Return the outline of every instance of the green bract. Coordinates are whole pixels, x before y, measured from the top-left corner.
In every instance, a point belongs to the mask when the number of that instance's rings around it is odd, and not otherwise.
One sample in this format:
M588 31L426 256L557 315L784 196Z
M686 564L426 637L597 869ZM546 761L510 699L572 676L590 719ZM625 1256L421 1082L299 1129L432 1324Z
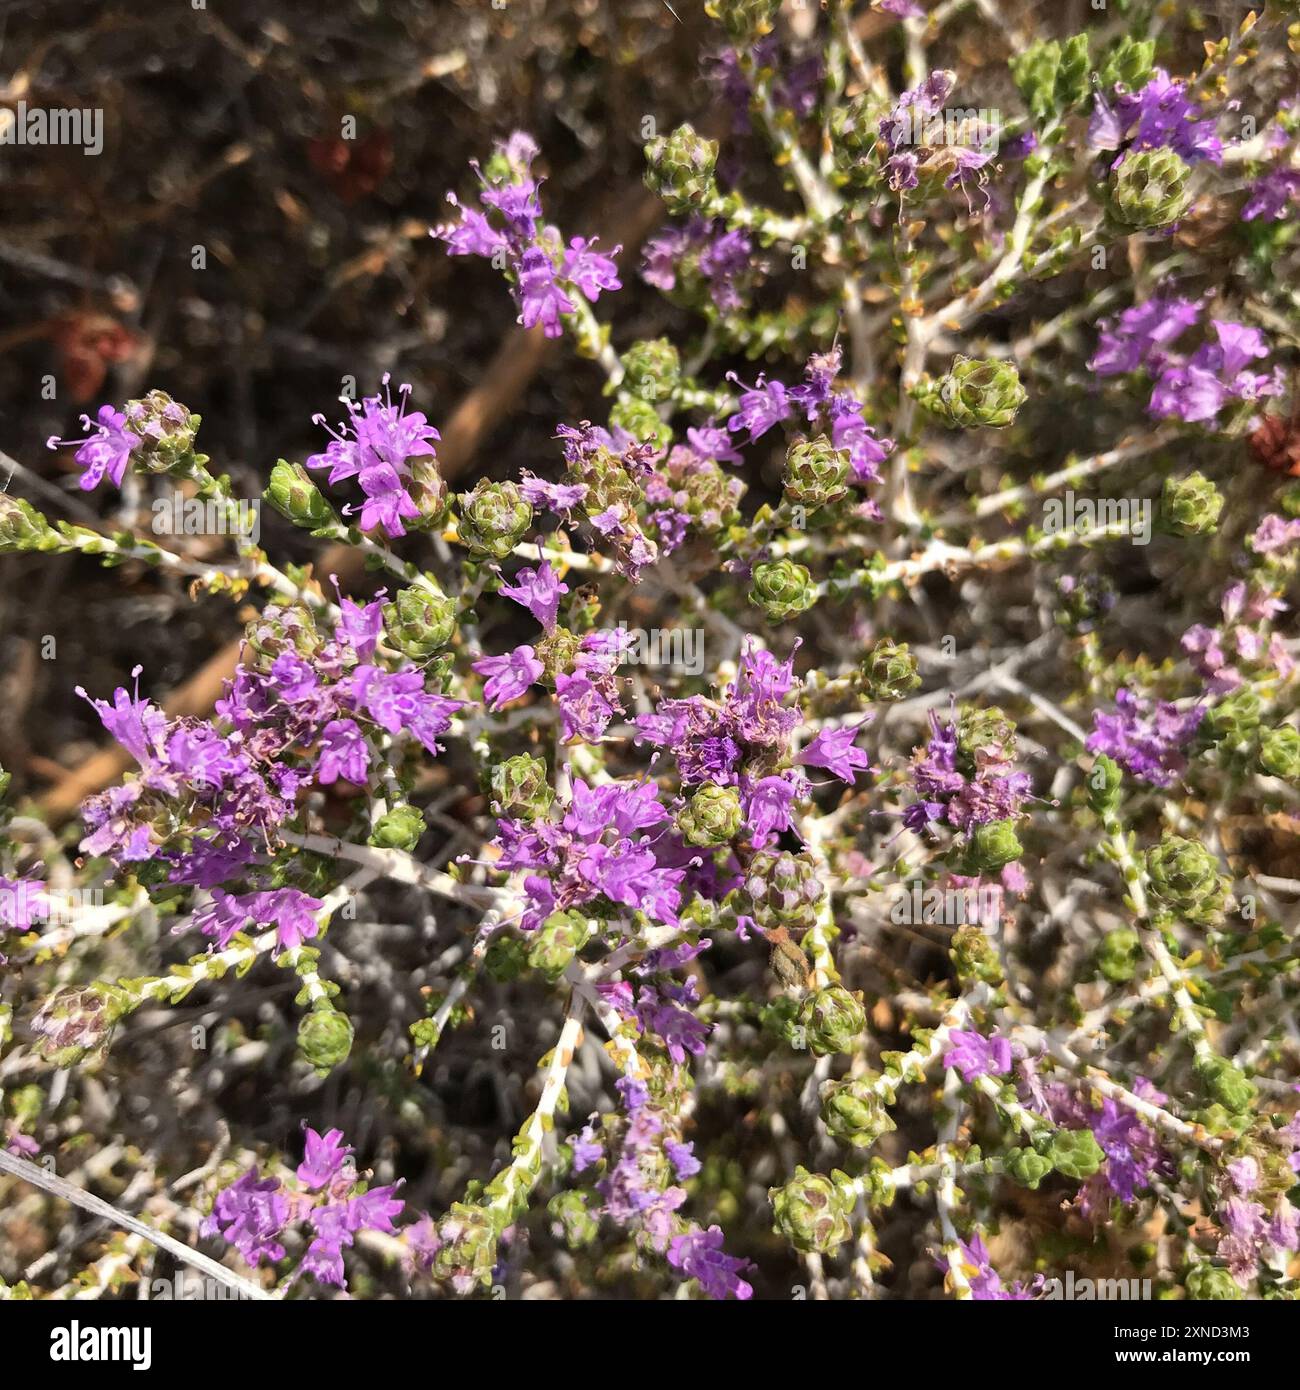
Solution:
M899 644L888 638L881 638L863 658L861 669L866 689L872 699L879 701L896 701L904 698L921 685L917 662L906 643Z
M300 1021L297 1034L298 1051L319 1072L328 1072L346 1060L352 1048L354 1029L350 1019L343 1013L327 1004L321 1004L311 1010Z
M1003 428L1011 424L1027 396L1014 363L999 359L982 359L958 356L950 369L925 398L930 409L955 428L970 429L982 427Z
M808 995L800 1009L799 1018L808 1048L818 1056L851 1051L866 1025L866 1015L859 997L838 984L815 990Z
M660 137L645 146L647 166L646 184L662 197L669 212L675 215L690 215L714 190L714 171L718 156L718 142L699 137L689 124L682 124L666 137Z
M1228 881L1220 872L1218 858L1200 842L1173 835L1166 835L1158 846L1147 852L1146 862L1152 896L1164 907L1189 922L1201 925L1215 925L1222 920Z
M1198 471L1180 479L1167 478L1163 486L1160 511L1162 527L1172 534L1182 536L1205 534L1216 530L1223 505L1223 496L1214 485Z
M730 842L739 832L744 817L739 794L735 788L706 784L695 791L686 806L677 814L677 828L688 844L701 847L716 847Z
M461 497L460 537L472 551L499 560L508 555L523 537L533 520L533 508L522 496L516 484L509 482L496 483L484 481L478 484L472 492Z
M768 1190L775 1220L774 1229L799 1251L830 1254L851 1235L850 1217L852 1201L843 1184L830 1177L810 1172L802 1166L796 1166L794 1177L783 1186Z
M1151 230L1167 226L1181 217L1191 203L1190 168L1172 149L1160 148L1127 153L1118 168L1111 172L1105 200L1110 216L1123 228L1136 231Z
M802 613L816 602L816 586L808 569L802 564L786 559L754 565L749 600L762 609L773 622L781 622Z

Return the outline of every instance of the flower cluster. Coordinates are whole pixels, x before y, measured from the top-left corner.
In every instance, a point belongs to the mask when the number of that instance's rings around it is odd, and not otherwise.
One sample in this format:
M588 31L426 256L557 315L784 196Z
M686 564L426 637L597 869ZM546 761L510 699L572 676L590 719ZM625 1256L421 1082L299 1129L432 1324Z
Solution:
M709 75L725 119L650 131L645 179L667 214L623 295L612 256L544 222L538 144L517 131L480 167L478 196L432 233L450 255L486 258L508 278L521 326L561 339L520 428L494 432L492 454L466 465L466 409L441 438L444 402L383 380L320 439L302 410L286 457L262 469L275 532L146 538L139 518L164 486L228 512L237 484L198 451L199 416L161 392L101 408L71 447L82 491L115 485L112 526L51 519L18 491L0 490L0 551L97 559L121 577L129 614L234 599L242 635L180 691L158 689L194 645L142 637L131 689L98 669L72 716L113 746L40 797L49 754L0 779L0 1122L6 1174L51 1184L31 1154L81 1155L112 1112L115 1155L173 1135L132 1182L171 1184L150 1219L171 1221L184 1172L205 1183L199 1238L229 1245L229 1279L273 1296L647 1297L1047 1299L1056 1275L1130 1269L1167 1299L1300 1296L1300 1050L1294 1030L1300 717L1294 620L1300 581L1295 43L1272 7L1208 43L1210 17L1114 15L1072 35L1043 7L877 3L869 26L846 7L710 0ZM51 1296L114 1284L148 1244L134 1215L131 1240L88 1254L92 1233L72 1235L23 1268L60 1271ZM166 1124L122 1099L125 1068L149 1068ZM315 1119L295 1172L272 1149L285 1115ZM343 1127L404 1194L356 1173ZM195 999L187 1048L156 1012ZM13 1275L0 1215L0 1296Z

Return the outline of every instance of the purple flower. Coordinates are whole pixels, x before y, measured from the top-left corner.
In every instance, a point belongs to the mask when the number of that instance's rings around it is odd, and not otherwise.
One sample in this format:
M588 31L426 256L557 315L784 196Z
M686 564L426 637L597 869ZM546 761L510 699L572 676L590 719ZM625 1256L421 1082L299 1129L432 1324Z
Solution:
M687 428L687 440L692 450L702 459L738 465L742 462L742 456L734 449L729 435L723 428L713 425Z
M943 1066L956 1068L966 1084L986 1075L1004 1075L1012 1069L1012 1054L1010 1041L997 1036L985 1037L977 1032L956 1029L949 1035L953 1045L943 1057Z
M1112 106L1098 93L1088 132L1088 146L1095 151L1114 151L1127 143L1128 148L1139 150L1168 147L1189 163L1207 161L1216 165L1222 161L1222 143L1217 136L1213 117L1200 118L1197 113L1202 109L1182 81L1171 79L1164 69L1156 69L1150 81L1137 92L1118 92Z
M584 484L553 484L526 473L520 485L520 491L524 498L536 507L544 507L558 513L568 512L580 506L587 495L588 487Z
M354 1151L352 1146L342 1144L343 1132L339 1129L331 1129L323 1136L308 1126L305 1130L305 1152L303 1161L296 1170L297 1179L309 1190L316 1191L325 1187L340 1173L347 1158Z
M560 596L569 592L569 587L560 581L548 561L544 561L538 568L520 568L511 584L502 583L499 592L524 606L548 633L553 630L556 621Z
M562 332L561 316L575 312L575 307L556 282L554 267L548 254L543 248L536 246L527 249L521 258L518 276L520 307L519 323L528 329L541 322L544 335L549 338L559 337Z
M970 1287L972 1299L976 1301L1024 1301L1032 1299L1042 1282L1042 1276L1037 1276L1033 1284L1027 1287L1017 1282L1008 1287L1003 1285L1001 1278L991 1265L989 1252L980 1235L975 1233L969 1241L959 1241L962 1271ZM940 1268L947 1268L947 1260L939 1260Z
M211 1213L200 1226L200 1233L206 1237L217 1235L236 1246L246 1263L253 1266L265 1259L273 1263L284 1258L284 1247L277 1239L290 1217L290 1203L280 1189L280 1182L277 1178L258 1179L256 1168L252 1168L234 1183L218 1194Z
M853 786L858 772L869 769L870 763L866 753L854 746L861 724L822 729L800 754L798 760L802 764L826 769L848 784Z
M1129 772L1154 786L1169 787L1187 768L1185 753L1203 718L1204 710L1198 705L1181 714L1173 703L1159 702L1154 706L1125 687L1117 691L1115 712L1093 711L1094 730L1086 742L1087 751L1108 755Z
M536 659L533 646L521 645L510 652L494 657L485 657L472 664L472 669L487 678L484 684L484 697L490 709L497 710L510 701L524 694L543 674L543 664Z
M1249 197L1240 214L1245 222L1260 219L1271 221L1280 220L1294 205L1300 195L1300 170L1279 166L1268 171L1252 185Z
M1199 320L1203 302L1179 297L1162 298L1158 296L1121 312L1118 318L1101 320L1097 352L1088 364L1091 370L1104 377L1133 372L1149 366L1155 369L1164 361L1162 350Z
M754 387L744 387L737 412L728 419L726 427L734 433L745 432L747 442L753 442L778 424L790 418L793 412L793 402L787 388L779 381L768 382L761 373ZM727 379L743 386L734 373L727 373Z
M1256 554L1269 554L1288 549L1300 539L1300 518L1287 519L1276 513L1271 513L1266 515L1250 538L1250 546Z
M330 468L328 481L331 485L359 475L378 464L386 465L391 472L403 478L408 476L411 459L434 456L434 443L441 437L422 412L406 410L411 389L409 384L400 385L398 404L392 402L389 374L382 377L383 394L364 398L360 404L344 399L350 418L335 429L327 425L324 415L313 416L313 422L325 428L332 438L324 452L306 458L306 467L315 470Z
M87 415L81 417L84 430L95 432L84 440L62 440L52 436L46 443L51 448L76 445L75 461L84 469L78 485L82 491L92 491L107 475L114 486L120 488L131 454L142 442L140 436L126 428L126 415L106 403L99 410L94 424Z
M698 1229L671 1239L667 1255L668 1263L687 1277L696 1279L708 1297L718 1299L730 1297L745 1300L752 1296L752 1286L739 1276L742 1272L752 1267L751 1261L726 1255L722 1248L724 1232L716 1225L704 1231Z
M564 738L569 741L577 739L592 742L599 740L617 711L616 707L597 683L585 674L570 675L562 673L556 676L556 696L559 704Z
M770 775L743 787L742 804L751 843L757 847L767 846L781 833L793 827L791 808L796 798L807 793L807 784L796 775L792 777L784 775Z
M316 781L325 786L341 780L363 787L367 781L369 765L369 751L359 726L352 719L339 719L327 724L321 734Z
M235 895L216 888L212 901L195 911L189 922L183 921L173 928L173 934L192 926L216 940L219 949L224 949L235 934L249 927L262 928L275 926L279 949L290 949L319 934L320 924L317 915L325 904L297 889L285 888Z
M560 273L562 277L572 282L586 298L595 302L603 291L616 291L622 287L613 258L622 248L616 246L610 257L595 251L595 238L574 237L564 255Z

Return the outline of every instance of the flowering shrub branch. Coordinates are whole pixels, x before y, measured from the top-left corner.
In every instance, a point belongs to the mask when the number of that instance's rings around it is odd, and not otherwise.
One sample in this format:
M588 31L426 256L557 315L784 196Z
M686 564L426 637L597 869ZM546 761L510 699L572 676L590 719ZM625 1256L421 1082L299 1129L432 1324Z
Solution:
M308 1125L287 1152L245 1124L197 1180L195 1237L278 1297L336 1289L477 1292L568 1278L571 1290L730 1296L1041 1298L1068 1268L1135 1271L1173 1298L1295 1298L1300 1061L1294 1034L1299 753L1292 612L1300 525L1300 459L1289 371L1300 334L1295 297L1299 17L1274 3L1209 44L1138 4L1069 36L1022 27L1014 10L880 0L871 41L843 0L800 28L768 0L712 0L707 75L730 126L715 139L686 124L646 141L647 178L667 216L634 271L545 221L544 151L514 132L450 192L429 253L486 260L504 279L518 319L602 370L589 419L557 421L553 457L453 495L438 466L439 437L411 387L381 381L293 458L266 467L267 542L199 445L200 418L160 390L99 411L70 442L84 491L175 488L216 508L227 551L49 518L17 493L0 493L0 548L149 568L250 607L240 664L207 717L172 717L137 687L82 694L135 766L85 803L75 850L12 804L0 837L3 1122L11 1154L57 1149L70 1104L162 1006L216 1009L286 972L296 1012L293 1071L303 1088L346 1075L391 1097L398 1138L360 1170L340 1128ZM515 1123L485 1151L448 1124L435 1139L425 1118L448 1053L513 1058ZM630 272L665 296L670 336L633 338L620 313ZM163 1235L100 1205L135 1241L88 1266L86 1283L106 1290ZM361 551L374 582L361 599L315 571L325 541ZM416 930L421 956L407 979L363 945L387 928ZM110 899L50 922L55 877ZM1035 1240L1019 1217L1041 1191L1058 1238ZM977 41L983 67L946 68Z

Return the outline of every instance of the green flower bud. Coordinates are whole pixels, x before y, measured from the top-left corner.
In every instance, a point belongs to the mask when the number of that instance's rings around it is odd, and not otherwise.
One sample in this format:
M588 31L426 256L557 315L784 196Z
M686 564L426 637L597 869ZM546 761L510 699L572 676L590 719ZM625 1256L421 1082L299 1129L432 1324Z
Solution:
M699 210L699 205L715 195L714 175L718 154L718 142L699 137L689 124L682 124L666 137L659 137L645 146L645 156L649 166L645 178L647 185L663 199L669 214L686 216Z
M1261 737L1258 758L1260 770L1267 775L1292 780L1300 779L1300 730L1290 725L1282 725L1266 731Z
M534 656L543 664L543 679L545 683L554 687L557 675L570 672L581 643L580 635L567 628L557 625L551 632L534 645Z
M354 1028L348 1016L330 1005L319 1003L300 1020L297 1032L298 1049L303 1058L321 1074L326 1073L344 1062L350 1054L354 1036Z
M1167 226L1181 217L1191 201L1190 168L1171 148L1159 148L1127 153L1118 168L1112 171L1105 195L1107 209L1113 221L1123 229L1133 231L1151 230Z
M809 854L786 851L760 850L753 854L745 871L738 896L742 910L754 918L759 927L768 930L783 926L794 931L806 930L816 924L818 904L824 892L815 863Z
M1157 902L1189 923L1210 926L1217 925L1223 918L1228 879L1220 873L1218 859L1204 844L1166 833L1159 845L1147 852L1146 863L1152 895Z
M874 1092L867 1078L824 1082L821 1091L821 1116L829 1133L834 1137L854 1147L867 1148L883 1135L896 1129L883 1100Z
M521 977L528 966L528 945L514 932L505 931L493 937L484 955L484 969L491 978L499 983L508 983Z
M1197 1301L1239 1301L1244 1297L1243 1291L1227 1269L1216 1267L1206 1262L1198 1262L1186 1275L1184 1285L1188 1298Z
M377 820L368 838L368 843L379 848L400 850L413 853L426 827L424 816L420 810L408 804L397 804Z
M1258 1095L1257 1088L1238 1067L1226 1059L1211 1054L1196 1059L1194 1069L1205 1093L1213 1103L1221 1105L1234 1116L1249 1113Z
M816 602L816 587L806 566L785 558L779 560L755 565L752 572L750 601L762 609L771 621L780 622L806 611Z
M1003 428L1010 425L1027 396L1013 362L996 359L982 359L958 356L949 371L924 398L929 409L954 428L969 429L980 427Z
M744 483L732 476L716 461L692 458L683 471L675 470L670 456L668 468L674 484L685 494L686 502L685 510L703 531L716 531L739 521L739 503L746 490Z
M595 1241L599 1226L599 1219L590 1212L590 1194L580 1190L566 1190L555 1195L547 1205L547 1212L552 1222L552 1233L558 1239L562 1239L569 1250L576 1250L587 1247Z
M653 404L669 400L680 383L681 365L677 348L666 337L635 342L621 358L624 374L620 384L621 388L643 401Z
M687 804L678 814L676 821L677 828L688 844L700 847L716 847L732 841L740 830L743 820L743 812L738 791L734 788L708 783L698 789Z
M868 695L877 702L901 700L922 684L917 661L906 643L899 644L888 638L882 638L876 642L861 663L861 671Z
M494 815L532 821L545 815L553 800L554 795L545 760L529 754L520 754L493 766L490 777L491 808Z
M97 983L85 988L68 987L60 988L46 1000L32 1021L31 1030L38 1040L37 1052L42 1059L60 1068L72 1067L87 1057L98 1058L106 1050L117 1022L127 1011L128 1002L120 990L112 986Z
M553 913L529 938L528 963L553 982L558 980L593 935L594 923L580 911L570 910Z
M1074 1130L1061 1130L1054 1132L1043 1153L1055 1170L1070 1178L1083 1180L1095 1175L1105 1160L1105 1154L1098 1144L1092 1131L1088 1129Z
M1198 731L1200 738L1209 743L1226 745L1231 748L1237 748L1248 742L1259 727L1261 720L1261 706L1259 698L1254 690L1247 686L1232 692L1208 710Z
M673 434L671 426L661 418L656 409L650 402L627 394L620 396L611 410L609 418L611 426L622 429L639 442L650 444L661 450L667 449L672 442ZM593 514L592 500L589 496L586 506L588 514ZM635 488L637 499L642 495L640 488Z
M459 536L475 556L486 556L499 560L504 559L520 541L533 520L533 509L513 482L492 483L485 480L479 482L471 493L462 495Z
M958 769L968 776L974 777L981 767L992 761L1004 762L1012 760L1017 752L1015 725L998 706L983 707L965 707L960 714L956 733Z
M968 872L984 874L996 873L1008 864L1020 858L1023 848L1009 819L973 826L968 833L964 856Z
M273 467L269 484L263 495L266 500L295 525L313 530L342 525L339 517L302 465L281 460Z
M490 1288L496 1259L498 1232L489 1214L479 1207L463 1203L454 1203L438 1225L439 1247L434 1257L432 1269L435 1278L449 1281L456 1293L469 1293L477 1286Z
M1087 779L1089 807L1099 816L1114 813L1119 808L1123 792L1123 774L1118 764L1106 754L1099 754Z
M409 460L410 475L405 489L420 513L419 517L410 523L417 531L439 526L446 518L449 497L447 485L441 474L435 456L429 455Z
M258 619L245 630L249 647L258 659L259 669L267 670L280 655L294 653L305 658L311 658L320 650L322 639L317 629L314 614L305 604L272 604L267 606Z
M850 1219L854 1199L831 1177L813 1173L797 1165L794 1177L782 1187L768 1189L774 1213L774 1230L785 1238L795 1249L809 1253L829 1254L850 1237L852 1231Z
M1097 71L1098 85L1105 91L1121 84L1131 91L1135 91L1146 84L1152 73L1155 55L1155 39L1135 40L1130 35L1123 35L1109 50Z
M1005 1171L1017 1184L1036 1191L1044 1178L1053 1171L1053 1163L1050 1158L1029 1147L1015 1149L1005 1159Z
M8 791L12 779L10 774L0 766L0 800L2 800Z
M427 662L451 641L457 626L457 606L455 601L423 584L416 584L399 589L393 602L387 603L383 610L386 634L393 645L412 661L422 664Z
M825 435L797 442L788 451L783 481L785 496L790 502L808 507L818 507L836 501L847 493L847 482L850 470L849 451L836 449Z
M1224 499L1214 484L1197 471L1183 478L1167 477L1163 485L1161 500L1160 517L1162 528L1170 534L1183 537L1211 533L1216 530Z
M25 500L0 491L0 552L13 551L32 551L55 548L60 538L42 513Z
M801 1006L799 1018L808 1048L817 1056L850 1052L866 1025L866 1016L860 998L838 984L811 992Z
M1100 974L1107 980L1115 984L1127 983L1135 977L1142 955L1142 950L1138 934L1130 928L1118 928L1107 932L1102 941L1097 954L1097 967Z
M958 927L953 935L949 949L949 954L960 982L965 986L983 982L994 986L1002 984L1004 972L995 947L982 927L969 922Z
M127 428L141 440L131 455L150 471L164 472L192 462L194 458L194 442L201 418L160 390L152 390L141 399L128 401L123 409Z

